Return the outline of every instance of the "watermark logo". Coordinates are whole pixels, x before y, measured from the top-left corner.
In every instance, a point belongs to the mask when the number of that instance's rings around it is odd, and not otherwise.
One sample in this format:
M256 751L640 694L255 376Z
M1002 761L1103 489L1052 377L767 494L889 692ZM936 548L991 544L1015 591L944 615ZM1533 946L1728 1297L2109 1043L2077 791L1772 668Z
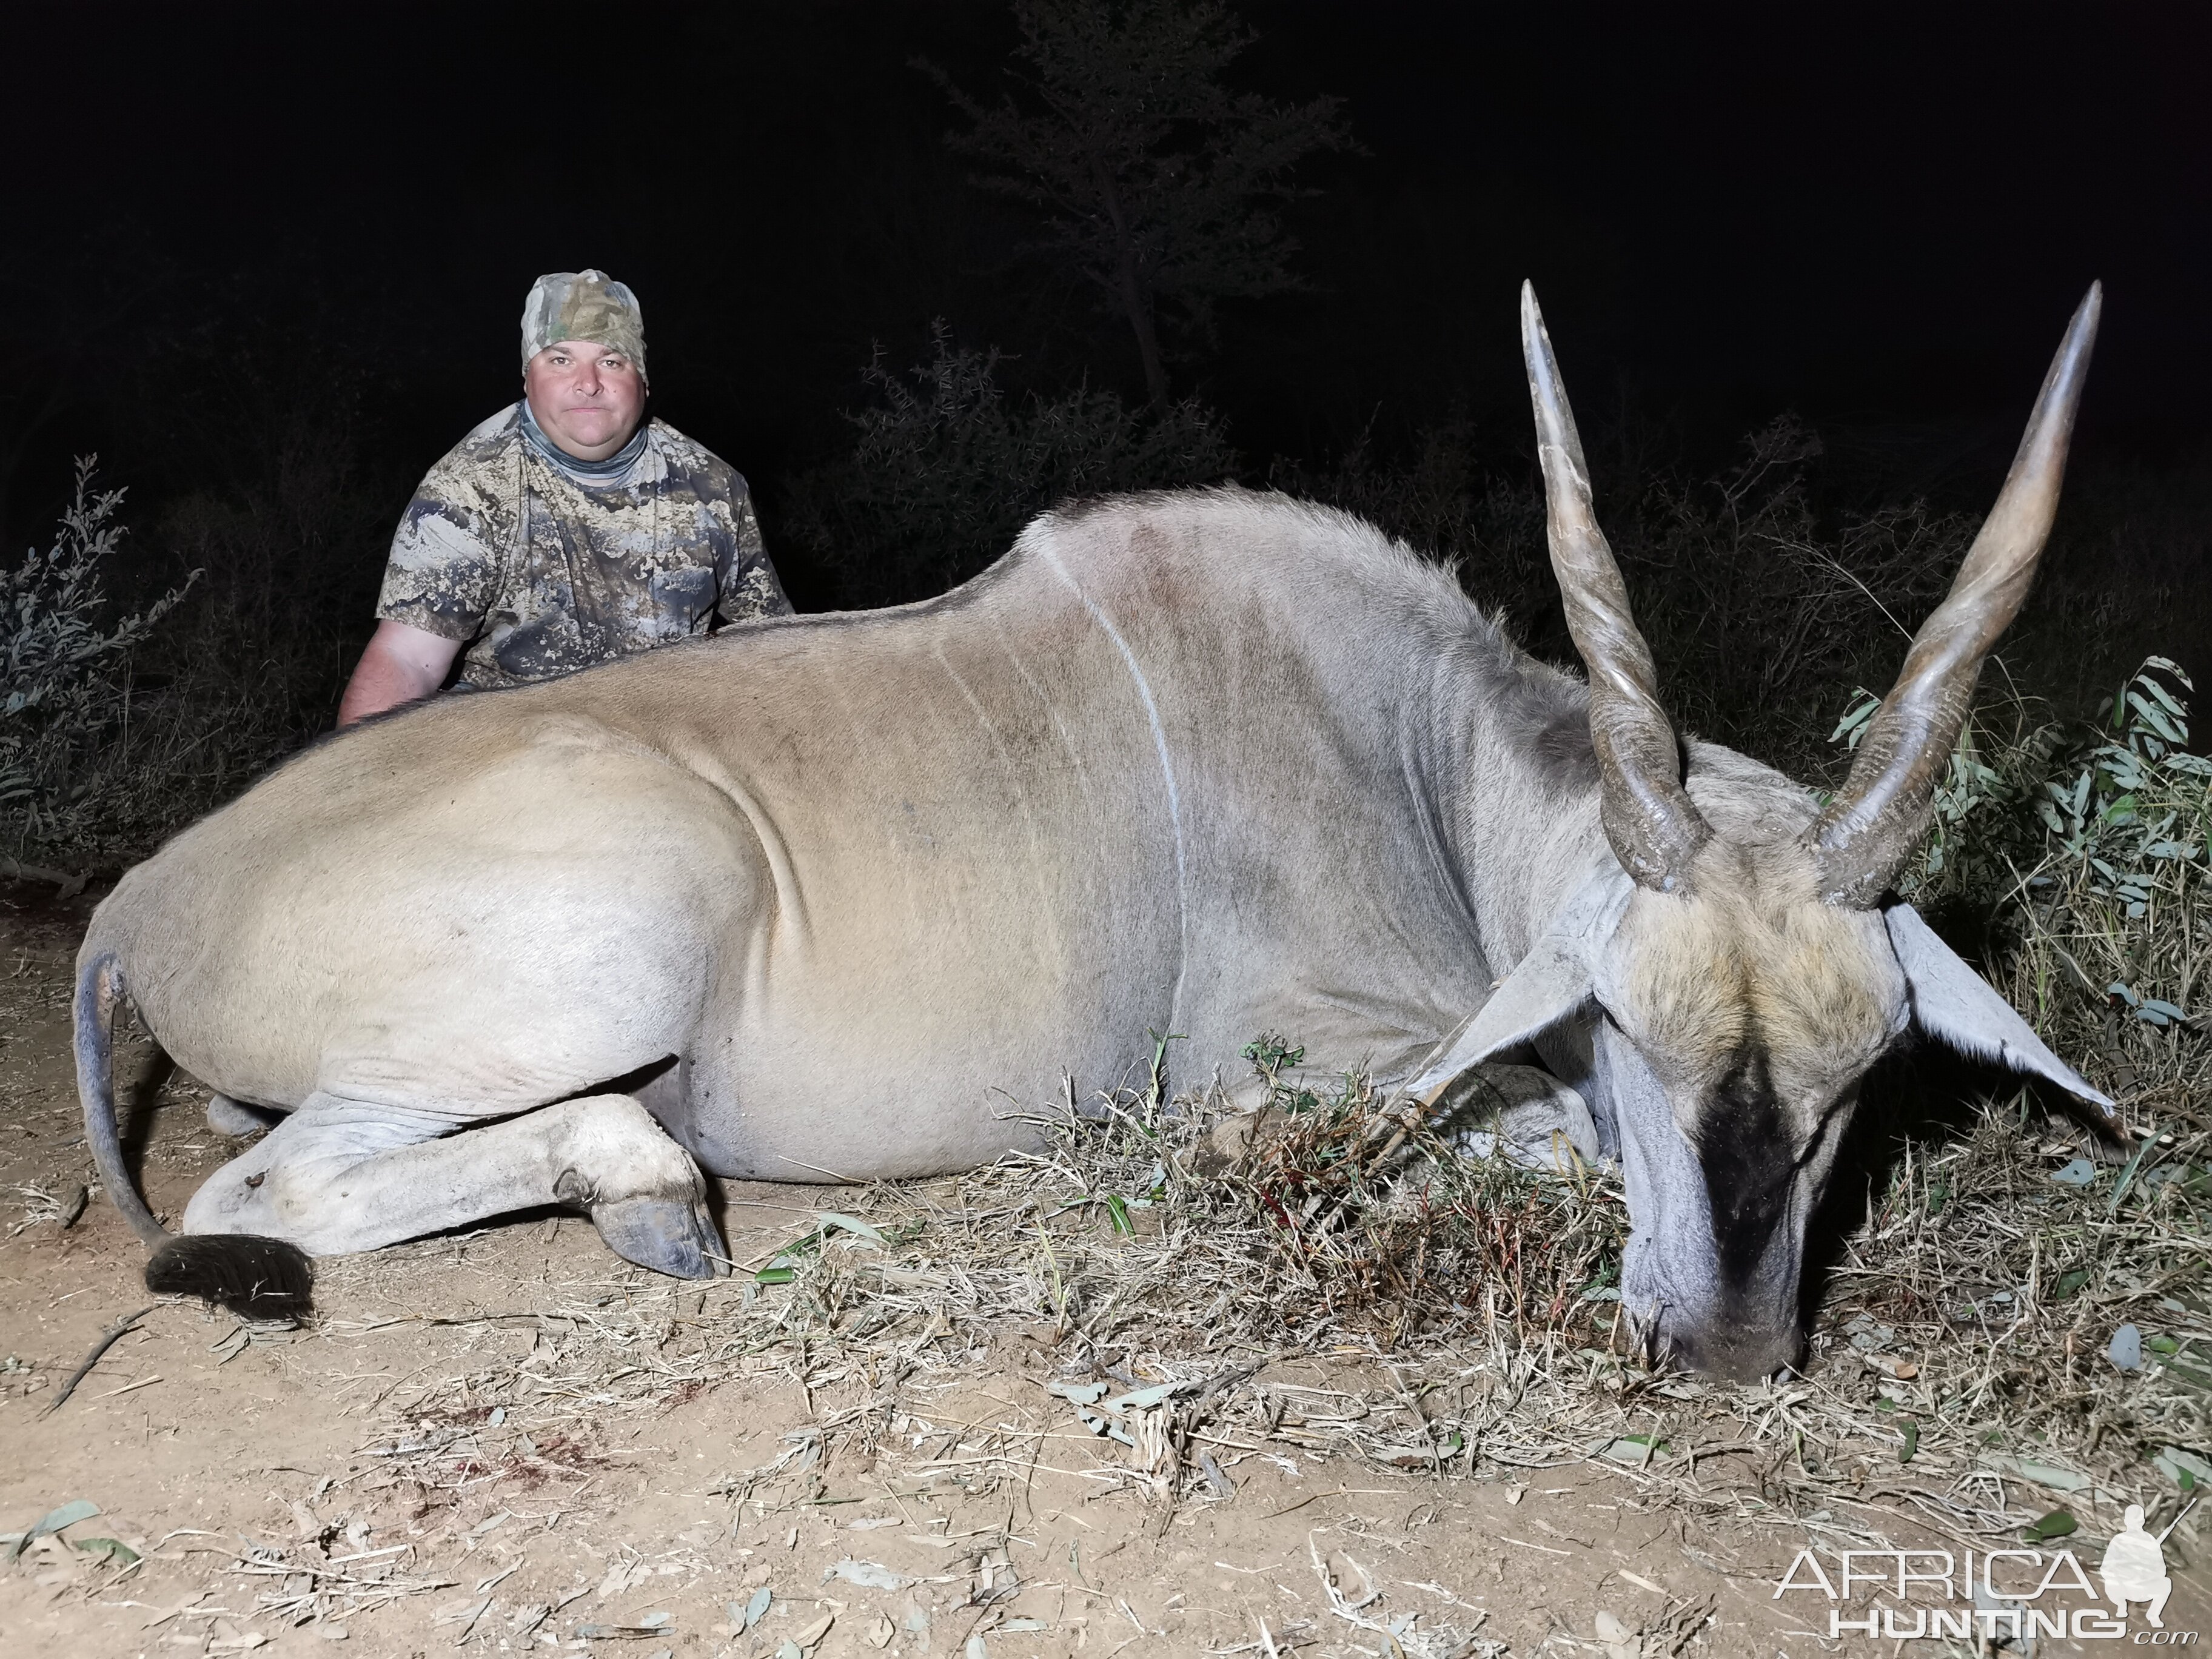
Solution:
M2127 1506L2123 1530L2111 1540L2100 1570L2107 1598L2111 1601L2124 1621L2130 1602L2144 1601L2148 1622L2154 1628L2163 1628L2162 1613L2172 1590L2172 1580L2166 1573L2161 1539L2151 1536L2143 1526L2144 1512L2140 1505Z
M2127 1640L2138 1646L2194 1646L2197 1632L2167 1631L2162 1616L2172 1589L2161 1545L2180 1517L2156 1536L2146 1530L2142 1506L2129 1505L2123 1526L2106 1546L2094 1583L2071 1549L1996 1549L1981 1553L1897 1549L1844 1551L1839 1577L1833 1579L1811 1548L1801 1550L1776 1586L1774 1600L1793 1592L1823 1595L1830 1602L1826 1634L1832 1638L1855 1633L1885 1641L1929 1638L1989 1642L2049 1638ZM1898 1605L1866 1606L1858 1598L1887 1593ZM2140 1608L2146 1628L2130 1630L2130 1608Z

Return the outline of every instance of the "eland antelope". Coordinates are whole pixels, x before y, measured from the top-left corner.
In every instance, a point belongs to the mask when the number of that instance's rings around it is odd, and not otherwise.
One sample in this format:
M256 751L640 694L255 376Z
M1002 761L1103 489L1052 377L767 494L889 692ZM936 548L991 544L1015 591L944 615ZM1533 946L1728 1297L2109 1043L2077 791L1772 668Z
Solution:
M323 741L133 867L95 912L79 958L76 1052L89 1142L116 1205L168 1262L221 1261L227 1238L262 1261L359 1250L534 1206L580 1207L623 1257L675 1275L708 1275L724 1259L701 1174L807 1182L920 1176L987 1162L1036 1133L1005 1108L1113 1081L1147 1030L1176 1034L1183 1077L1228 1070L1255 1032L1295 1030L1314 1055L1424 1094L1527 1044L1589 1103L1602 1149L1620 1159L1632 1226L1622 1296L1646 1340L1692 1369L1759 1376L1798 1355L1803 1241L1864 1073L1909 1027L2110 1108L1889 887L1923 831L1984 656L2021 605L2050 527L2100 301L2094 287L2070 324L2001 495L1947 598L1923 625L1832 801L1727 748L1677 738L1594 507L1583 455L1533 292L1521 301L1553 564L1588 683L1532 660L1437 568L1346 514L1234 489L1103 499L1046 514L986 573L939 599L879 612L774 618L550 683L417 705ZM173 1242L135 1191L115 1130L110 1033L125 996L173 1058L225 1098L283 1115L190 1199Z

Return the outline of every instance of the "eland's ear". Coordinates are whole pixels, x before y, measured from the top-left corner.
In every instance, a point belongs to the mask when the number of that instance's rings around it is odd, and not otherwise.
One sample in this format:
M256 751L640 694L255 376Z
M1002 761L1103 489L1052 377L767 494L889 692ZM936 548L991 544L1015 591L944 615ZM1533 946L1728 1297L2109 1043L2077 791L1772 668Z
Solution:
M1593 965L1597 953L1611 938L1635 889L1633 881L1615 864L1587 880L1561 908L1549 927L1453 1041L1448 1051L1404 1085L1414 1096L1424 1097L1491 1056L1524 1042L1580 1012L1593 996Z
M1911 906L1897 902L1882 912L1890 939L1908 983L1915 1023L1925 1032L1970 1056L2045 1079L2116 1115L2115 1104L2051 1053L2020 1015L1980 975L1947 946Z

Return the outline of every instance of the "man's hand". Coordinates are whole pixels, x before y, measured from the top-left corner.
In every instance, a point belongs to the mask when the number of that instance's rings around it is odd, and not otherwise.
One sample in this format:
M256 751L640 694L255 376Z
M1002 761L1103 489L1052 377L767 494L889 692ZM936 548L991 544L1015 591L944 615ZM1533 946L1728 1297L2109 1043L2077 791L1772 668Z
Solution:
M337 725L341 729L366 717L428 696L439 690L462 643L396 621L382 620L369 641L342 698Z

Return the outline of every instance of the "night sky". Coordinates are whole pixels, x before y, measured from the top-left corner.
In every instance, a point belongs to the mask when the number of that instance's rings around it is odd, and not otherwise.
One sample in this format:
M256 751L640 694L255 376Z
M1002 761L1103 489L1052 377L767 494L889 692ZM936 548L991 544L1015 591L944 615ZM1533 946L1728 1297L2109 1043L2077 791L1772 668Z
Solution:
M375 458L411 477L517 390L514 337L522 292L538 271L599 264L635 286L647 310L658 410L762 480L837 443L873 343L902 363L921 356L931 319L1008 353L1017 384L1142 386L1121 325L1010 252L1022 228L940 143L953 115L911 59L925 56L986 91L1014 37L1002 5L811 3L694 7L10 7L5 330L15 374L0 397L6 535L24 541L59 492L68 454L100 447L115 471L158 492L229 465L238 384L356 387ZM1459 412L1525 442L1513 319L1517 279L1537 280L1579 404L1638 407L1712 453L1785 406L1817 422L1906 434L1907 471L1999 467L2069 312L2092 276L2106 280L2108 309L2084 420L2088 447L2167 463L2203 444L2212 367L2212 180L2206 116L2212 15L2203 6L1484 7L1255 0L1239 9L1263 38L1240 65L1244 83L1283 99L1338 93L1366 155L1322 158L1293 216L1310 292L1228 307L1217 349L1178 365L1179 385L1219 406L1243 453L1325 459L1366 430L1383 438Z

